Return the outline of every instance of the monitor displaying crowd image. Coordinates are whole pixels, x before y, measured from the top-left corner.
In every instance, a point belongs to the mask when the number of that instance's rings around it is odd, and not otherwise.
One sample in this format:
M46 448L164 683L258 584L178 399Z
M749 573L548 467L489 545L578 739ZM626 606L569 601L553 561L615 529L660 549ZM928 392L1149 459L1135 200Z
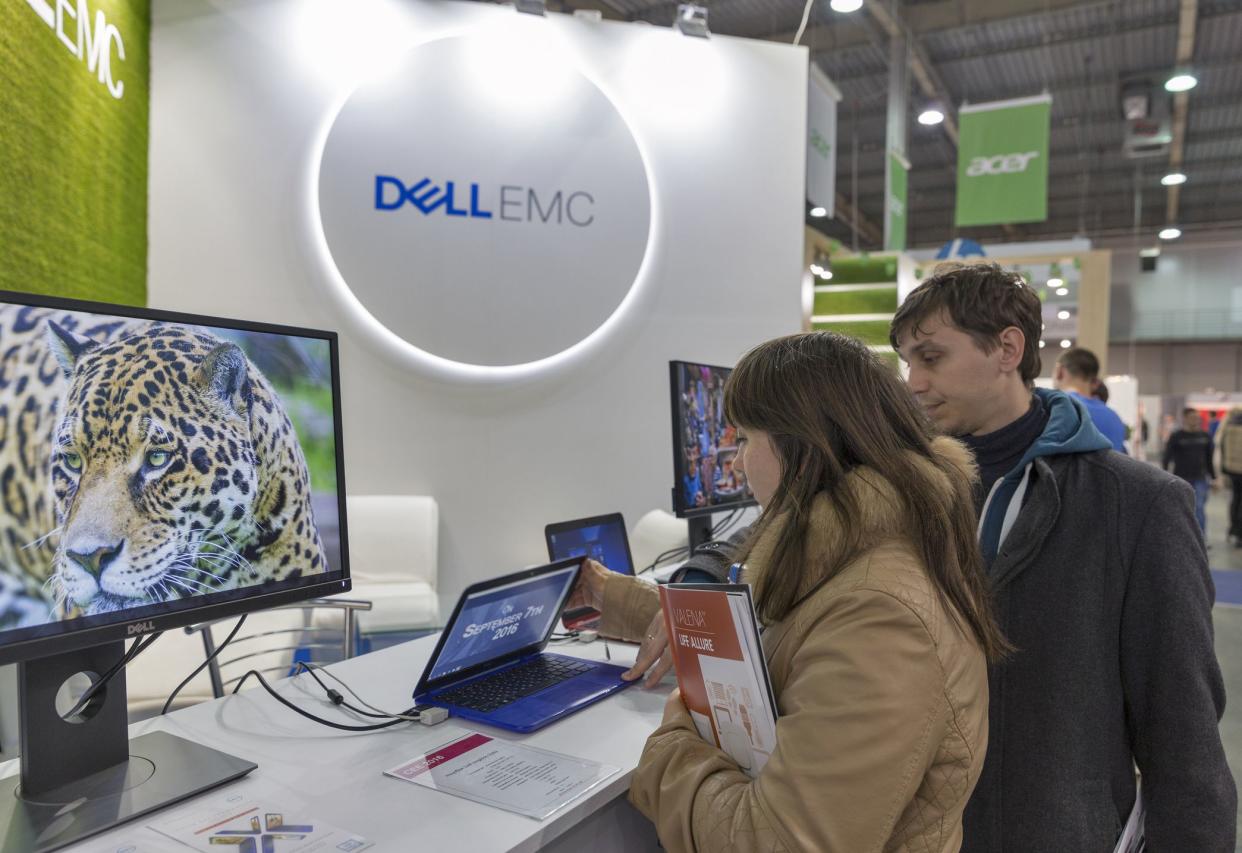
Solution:
M345 576L340 530L339 455L332 344L329 339L62 309L43 305L0 302L0 645L187 610Z
M734 469L734 459L737 453L736 429L724 416L724 386L732 368L675 361L670 363L671 404L673 416L673 445L675 478L674 509L678 516L688 516L736 508L753 504L743 473Z

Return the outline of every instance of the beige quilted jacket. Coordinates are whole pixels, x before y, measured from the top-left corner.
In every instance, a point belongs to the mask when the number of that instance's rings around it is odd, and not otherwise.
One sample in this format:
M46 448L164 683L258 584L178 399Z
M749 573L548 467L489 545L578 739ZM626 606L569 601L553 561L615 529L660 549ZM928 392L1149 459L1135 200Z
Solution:
M850 474L849 484L864 502L867 552L818 589L786 619L767 628L763 637L779 713L776 750L758 778L750 780L726 754L699 738L677 692L670 697L662 726L649 738L631 785L631 801L655 823L660 839L668 851L770 851L958 853L963 810L980 774L987 740L987 679L985 658L973 638L950 621L918 559L902 537L904 526L893 487L866 468ZM814 505L808 555L830 555L840 539L835 512L825 497ZM652 614L650 593L621 578L608 597L638 623ZM761 572L777 531L760 542L748 562L747 573ZM969 468L969 457L958 444L942 438L936 450Z

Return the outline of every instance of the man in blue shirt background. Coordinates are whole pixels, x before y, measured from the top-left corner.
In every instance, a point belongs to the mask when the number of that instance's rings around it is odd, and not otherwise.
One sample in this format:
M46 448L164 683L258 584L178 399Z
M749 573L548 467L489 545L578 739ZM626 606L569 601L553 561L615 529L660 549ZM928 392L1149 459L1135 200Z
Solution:
M1064 391L1085 406L1095 426L1111 443L1115 451L1127 453L1124 443L1127 431L1126 426L1118 415L1104 403L1093 396L1094 385L1098 382L1099 366L1098 358L1089 350L1079 347L1064 350L1057 360L1053 378L1057 389Z

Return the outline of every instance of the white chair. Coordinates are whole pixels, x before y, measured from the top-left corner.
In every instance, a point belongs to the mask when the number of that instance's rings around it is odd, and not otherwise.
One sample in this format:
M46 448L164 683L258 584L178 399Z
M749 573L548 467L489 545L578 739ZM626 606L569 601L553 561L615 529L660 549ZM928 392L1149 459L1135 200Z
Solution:
M438 567L438 505L433 497L407 495L356 495L347 497L347 518L352 590L332 597L370 601L373 609L357 614L362 635L438 627L439 605L436 590Z
M631 552L636 572L647 568L659 556L673 549L688 547L689 535L687 522L664 510L654 508L639 519L630 535ZM675 562L684 562L686 555L682 553Z

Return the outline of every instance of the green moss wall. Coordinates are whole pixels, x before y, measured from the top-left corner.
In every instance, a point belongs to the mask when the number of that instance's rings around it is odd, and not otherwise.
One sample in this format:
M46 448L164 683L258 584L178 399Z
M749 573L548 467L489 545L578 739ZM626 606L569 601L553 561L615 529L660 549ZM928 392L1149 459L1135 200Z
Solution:
M147 210L150 0L68 0L60 13L60 35L40 14L57 14L57 0L6 0L0 4L0 276L0 288L136 305L146 303ZM100 77L102 58L92 72L84 44L82 59L64 43L79 44L79 21L69 13L86 6L91 37L108 49L112 88L121 92L119 100ZM107 34L112 26L120 36L125 59ZM107 26L101 31L97 25L101 11Z

